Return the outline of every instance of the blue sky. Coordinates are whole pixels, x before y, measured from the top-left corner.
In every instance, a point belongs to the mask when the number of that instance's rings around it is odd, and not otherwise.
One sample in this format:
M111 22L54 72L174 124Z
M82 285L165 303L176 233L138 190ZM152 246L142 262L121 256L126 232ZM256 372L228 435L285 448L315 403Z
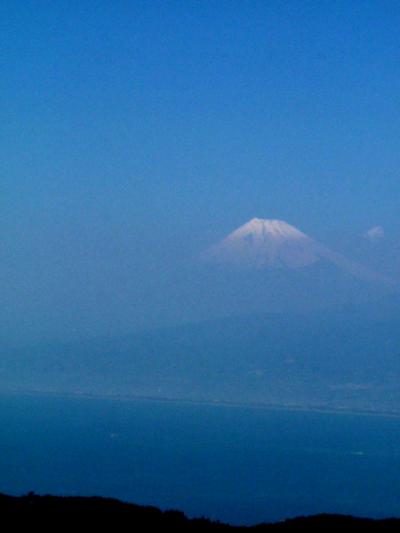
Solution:
M400 234L398 215L399 185L400 4L394 1L109 1L5 1L0 2L1 91L1 159L2 267L1 286L14 323L29 323L33 313L52 317L55 303L70 298L71 291L78 295L71 309L96 306L109 281L121 277L121 269L135 280L135 294L161 280L164 264L195 254L253 216L284 219L326 242L355 237L376 224ZM120 303L123 287L115 288ZM44 336L52 330L50 325L42 328ZM63 320L61 306L57 323Z

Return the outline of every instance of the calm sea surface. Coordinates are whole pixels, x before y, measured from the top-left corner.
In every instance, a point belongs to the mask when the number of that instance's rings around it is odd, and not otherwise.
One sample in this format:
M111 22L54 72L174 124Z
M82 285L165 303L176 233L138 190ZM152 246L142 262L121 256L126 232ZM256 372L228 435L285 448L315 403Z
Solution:
M233 523L253 523L276 520L296 515L325 512L346 513L375 517L400 516L400 418L379 416L291 411L167 402L4 395L0 395L0 491L17 495L29 492L75 495L103 495L143 504L151 504L164 508L178 508L190 516L205 516Z

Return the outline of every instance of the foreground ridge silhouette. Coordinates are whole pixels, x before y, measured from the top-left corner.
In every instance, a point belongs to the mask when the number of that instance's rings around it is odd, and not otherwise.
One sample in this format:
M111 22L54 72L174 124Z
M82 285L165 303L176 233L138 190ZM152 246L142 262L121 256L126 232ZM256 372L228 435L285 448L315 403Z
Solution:
M378 520L339 515L324 514L306 517L299 517L272 524L261 524L247 527L233 526L204 518L188 519L182 512L174 510L162 511L154 507L127 503L114 499L98 497L63 497L46 495L40 496L32 493L17 497L0 494L0 512L3 519L11 519L13 525L39 526L43 530L49 527L55 531L59 528L87 525L91 527L112 528L112 531L122 531L141 532L147 531L223 532L227 531L242 532L277 532L340 531L344 529L363 532L367 531L392 532L400 530L400 519L390 519Z

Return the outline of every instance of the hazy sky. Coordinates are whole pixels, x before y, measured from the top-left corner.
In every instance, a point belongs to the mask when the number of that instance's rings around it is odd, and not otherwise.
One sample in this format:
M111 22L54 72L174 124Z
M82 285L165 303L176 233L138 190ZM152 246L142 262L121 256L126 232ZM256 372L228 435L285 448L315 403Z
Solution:
M400 4L396 1L144 1L4 0L0 1L1 90L1 204L0 285L4 339L37 339L122 330L154 321L169 311L161 310L169 271L253 216L284 219L325 242L361 236L371 227L382 226L386 237L399 232L400 146L399 96L400 92Z

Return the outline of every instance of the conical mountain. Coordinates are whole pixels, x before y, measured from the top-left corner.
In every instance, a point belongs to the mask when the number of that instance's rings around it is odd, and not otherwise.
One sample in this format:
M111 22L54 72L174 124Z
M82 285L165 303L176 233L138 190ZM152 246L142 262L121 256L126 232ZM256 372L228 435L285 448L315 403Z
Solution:
M324 255L324 248L316 241L295 227L282 220L273 220L254 218L231 233L219 243L208 250L208 257L218 262L227 262L252 267L277 267L300 268L317 263Z
M382 276L334 251L307 235L297 228L281 220L254 218L235 230L220 242L209 248L206 255L209 260L216 263L237 265L242 267L262 269L267 268L281 268L300 270L315 264L329 264L351 276L369 281L380 281L391 282Z

